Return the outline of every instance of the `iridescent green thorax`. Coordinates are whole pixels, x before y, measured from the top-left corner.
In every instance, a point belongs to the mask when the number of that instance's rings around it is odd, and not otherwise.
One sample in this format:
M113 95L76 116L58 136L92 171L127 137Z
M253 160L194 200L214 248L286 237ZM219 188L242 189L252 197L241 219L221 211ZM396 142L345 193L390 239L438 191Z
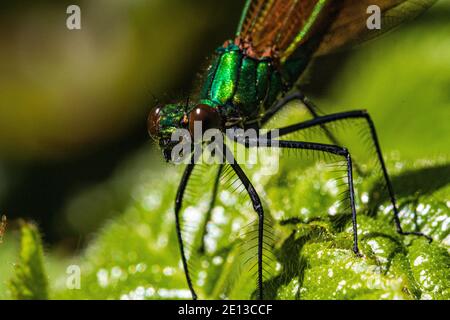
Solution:
M228 46L217 48L216 54L210 67L207 72L200 95L200 102L219 107L223 116L228 117L239 117L244 120L254 119L261 115L274 103L278 96L283 90L281 73L275 66L271 58L266 58L258 59L250 57L236 44L229 42Z

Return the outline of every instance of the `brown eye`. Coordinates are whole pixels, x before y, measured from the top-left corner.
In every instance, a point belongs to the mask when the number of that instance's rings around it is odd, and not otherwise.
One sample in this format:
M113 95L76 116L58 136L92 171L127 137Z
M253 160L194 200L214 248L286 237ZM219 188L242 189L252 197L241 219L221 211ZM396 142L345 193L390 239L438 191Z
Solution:
M205 104L199 104L190 112L189 117L189 130L192 136L194 133L194 126L195 122L202 122L202 133L209 129L215 128L218 129L221 127L221 118L217 110L217 109Z
M160 115L160 108L158 107L150 112L147 120L147 124L148 132L151 138L155 140L158 140L159 129Z

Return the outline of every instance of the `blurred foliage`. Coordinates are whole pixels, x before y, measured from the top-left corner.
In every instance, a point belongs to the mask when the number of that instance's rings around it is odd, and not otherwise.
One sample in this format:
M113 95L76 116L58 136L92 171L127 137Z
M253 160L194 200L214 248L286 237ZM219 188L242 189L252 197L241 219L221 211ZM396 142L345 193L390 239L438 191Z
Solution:
M450 40L447 33L450 28L450 0L440 1L416 21L403 25L397 30L354 49L354 54L341 61L342 65L338 73L334 68L321 70L320 79L315 79L319 84L325 79L333 79L324 84L325 88L315 99L322 109L331 112L355 109L368 109L379 129L379 136L385 150L395 150L401 153L403 158L416 159L422 157L430 157L449 156L448 138L450 134L450 127L445 119L450 119L450 96L448 88L450 87ZM332 60L340 57L328 57Z
M0 243L4 242L3 241L3 236L6 230L7 226L7 220L6 216L2 215L0 219Z
M282 211L284 218L298 218L277 226L278 236L275 251L279 269L269 281L268 297L287 299L450 299L449 218L450 170L448 162L449 113L450 97L447 92L450 82L449 1L441 1L420 19L383 38L363 46L347 56L336 74L321 72L322 92L313 91L312 96L321 109L331 112L367 108L375 121L401 209L402 224L405 230L420 230L435 238L431 245L419 238L398 236L392 221L392 212L384 196L377 198L379 186L374 172L363 180L357 179L358 221L363 258L356 258L351 251L352 239L348 220L338 221L328 212L335 199L327 183L330 177L318 167L311 167L299 174L293 171L293 162L283 167L280 176L269 179L258 179L258 168L253 169L251 177L268 198L266 211L275 216ZM53 249L46 254L52 298L94 298L103 299L190 298L180 263L179 251L175 236L173 201L182 168L164 165L159 154L142 151L120 166L108 181L85 189L67 204L64 215L70 226L80 234L96 232L84 252L71 258L60 259L61 253ZM206 272L200 295L204 298L230 297L247 298L253 293L247 290L245 279L229 287L226 280L234 276L235 268L224 256L236 247L231 240L227 251L208 255L199 262ZM172 58L192 43L187 34L173 30L174 39L166 39L168 50L152 60L152 68L174 67L162 80L170 82L186 61ZM0 251L0 298L7 298L5 283L14 273L13 264L19 254L18 236L8 231ZM67 290L65 268L70 264L80 265L82 271L81 290ZM371 159L357 141L358 135L342 134L362 167ZM231 205L222 199L216 211L227 207L234 216L241 204ZM222 243L235 236L232 229L223 226ZM132 82L131 76L121 84L133 86L140 95L142 86ZM150 83L152 89L161 77L151 80L142 76L139 81ZM110 85L101 90L110 93L120 86ZM113 127L119 116L102 123ZM137 55L141 58L153 49L148 47ZM168 27L174 20L166 21L162 15L160 22ZM32 134L24 132L23 141L28 141L25 137ZM197 39L196 30L192 29L192 36ZM27 121L26 130L34 128ZM192 9L192 18L199 15ZM83 75L78 80L86 84ZM215 22L205 19L204 24ZM67 132L67 125L60 123ZM147 18L141 17L143 25ZM103 119L104 111L98 113ZM180 10L191 10L182 6Z
M17 159L60 159L86 152L107 141L113 140L144 124L147 111L155 102L151 95L159 96L173 86L188 88L197 70L191 66L201 64L205 52L213 49L231 29L227 31L228 19L240 12L232 9L241 1L232 1L227 4L201 0L170 0L138 1L98 0L94 1L75 1L70 4L79 4L81 8L82 30L70 30L66 29L66 15L67 2L53 1L19 3L0 12L0 35L2 39L0 54L1 73L0 80L0 158Z
M0 6L0 82L0 212L12 219L24 218L39 222L47 243L53 244L61 241L74 248L80 243L80 229L71 234L71 222L68 226L64 220L65 205L75 195L88 189L90 185L106 180L129 153L133 152L147 141L146 118L149 110L155 107L158 98L160 102L184 100L200 67L205 64L207 55L235 30L243 0L220 2L205 0L154 0L150 1L130 0L78 0L70 2L47 0L4 3ZM66 26L68 4L80 4L82 30L68 30ZM105 211L85 227L83 231L93 231L109 212ZM118 197L113 204L120 202Z
M14 267L14 274L10 284L11 295L14 299L31 300L29 299L38 300L48 299L48 281L46 272L44 268L42 243L40 234L36 226L28 223L23 223L21 227L21 235L20 258L19 262Z

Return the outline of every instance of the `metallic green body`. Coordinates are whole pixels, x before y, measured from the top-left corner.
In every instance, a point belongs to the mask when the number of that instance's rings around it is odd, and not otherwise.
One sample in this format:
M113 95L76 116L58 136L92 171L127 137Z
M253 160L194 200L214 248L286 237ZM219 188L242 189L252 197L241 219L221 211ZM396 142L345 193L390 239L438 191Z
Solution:
M276 100L278 96L283 90L281 75L279 71L273 64L271 59L256 59L246 56L235 44L231 44L226 47L221 47L216 50L216 55L211 65L206 74L200 96L200 102L219 108L223 116L234 118L239 117L244 121L257 118L265 112Z

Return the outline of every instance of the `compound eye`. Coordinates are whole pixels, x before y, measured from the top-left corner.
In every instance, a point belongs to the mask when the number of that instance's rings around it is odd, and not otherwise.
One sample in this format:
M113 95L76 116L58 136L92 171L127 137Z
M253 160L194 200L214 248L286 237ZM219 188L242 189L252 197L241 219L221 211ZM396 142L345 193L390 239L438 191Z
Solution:
M213 128L218 129L221 127L221 118L217 110L217 109L205 104L199 104L190 112L189 117L189 131L193 137L195 130L195 126L201 122L202 133L209 129Z
M158 136L160 127L159 121L160 123L160 111L161 109L159 106L150 112L147 120L147 124L148 132L151 138L155 140L155 141L158 140Z

